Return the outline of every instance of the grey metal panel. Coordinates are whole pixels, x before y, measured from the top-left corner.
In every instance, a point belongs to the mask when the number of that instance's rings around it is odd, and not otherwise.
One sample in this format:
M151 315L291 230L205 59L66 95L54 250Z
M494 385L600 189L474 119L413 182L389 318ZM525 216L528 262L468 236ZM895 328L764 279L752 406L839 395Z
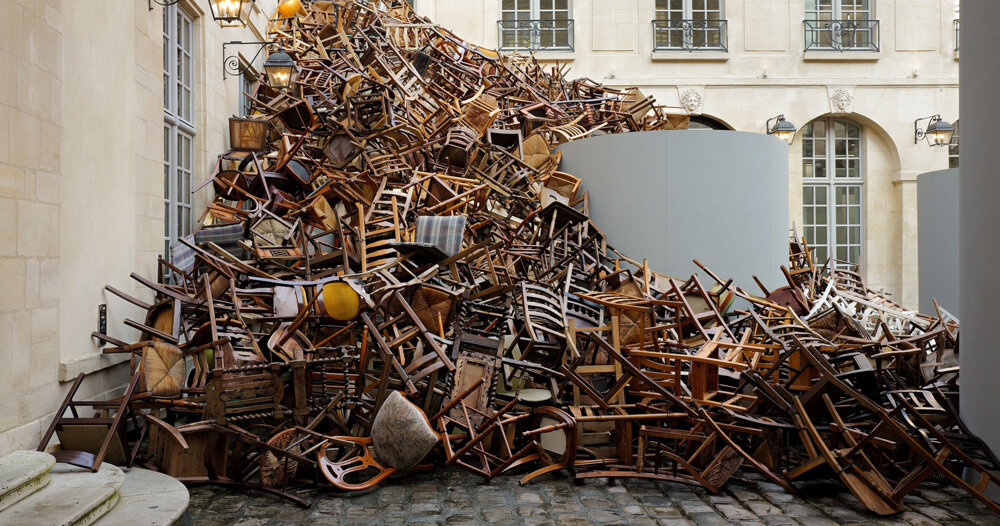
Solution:
M925 173L918 176L918 200L919 300L921 312L932 314L934 310L932 298L936 298L940 306L961 319L959 297L959 168Z
M767 135L746 132L701 130L645 132L600 136L560 145L563 155L560 169L583 179L582 189L590 191L591 218L607 235L609 243L634 259L648 258L652 269L682 278L699 270L691 261L696 258L721 276L732 277L743 287L752 287L754 274L771 288L785 284L778 267L787 262L788 210L788 144Z
M960 198L960 296L962 319L960 364L961 368L961 412L970 428L989 444L995 452L1000 452L1000 420L997 416L996 400L1000 399L1000 355L998 344L996 304L1000 294L1000 243L996 242L1000 234L1000 215L997 210L1000 199L1000 177L996 177L997 139L1000 134L1000 102L995 94L1000 81L1000 64L996 51L996 22L1000 17L1000 2L990 1L962 2L962 44L960 68L961 87L960 106L962 136Z

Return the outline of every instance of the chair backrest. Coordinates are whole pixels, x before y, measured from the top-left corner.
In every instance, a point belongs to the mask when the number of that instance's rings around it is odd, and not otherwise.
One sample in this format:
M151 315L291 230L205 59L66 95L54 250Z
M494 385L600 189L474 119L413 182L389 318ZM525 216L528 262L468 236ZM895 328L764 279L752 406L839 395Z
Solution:
M415 242L433 244L449 257L456 255L461 249L467 218L461 215L452 216L417 216Z
M531 338L537 340L549 340L543 333L547 333L560 339L565 339L565 306L559 295L546 287L526 283L522 283L522 306L524 313L524 319L528 327Z
M284 417L280 403L284 393L284 386L279 377L281 365L276 363L268 365L255 365L226 369L213 369L211 378L206 386L206 402L204 418L223 425L232 420L237 421L260 417Z

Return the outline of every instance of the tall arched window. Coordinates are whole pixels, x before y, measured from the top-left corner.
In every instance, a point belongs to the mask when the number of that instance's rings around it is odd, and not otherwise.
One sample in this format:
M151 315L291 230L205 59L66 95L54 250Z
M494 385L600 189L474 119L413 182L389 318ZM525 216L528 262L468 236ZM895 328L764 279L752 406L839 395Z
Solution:
M860 260L863 243L863 204L862 197L863 181L862 164L863 156L860 126L844 119L822 118L813 121L803 127L802 138L804 235L813 251L815 261L820 265L831 257L843 263L857 264Z

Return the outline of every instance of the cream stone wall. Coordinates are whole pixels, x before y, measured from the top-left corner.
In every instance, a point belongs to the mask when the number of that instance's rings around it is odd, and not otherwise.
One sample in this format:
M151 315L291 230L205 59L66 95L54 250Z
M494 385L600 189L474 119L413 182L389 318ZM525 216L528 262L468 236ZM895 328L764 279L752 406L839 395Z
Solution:
M98 304L108 304L109 335L134 342L139 333L122 325L124 318L142 320L145 314L102 290L106 283L143 299L151 299L151 293L129 278L130 271L156 278L156 260L163 246L163 89L162 8L140 0L5 0L4 16L0 17L0 456L13 449L34 448L74 377L80 373L88 374L79 397L104 397L119 391L128 374L122 358L105 356L90 332L97 330ZM182 0L178 5L194 18L195 188L209 176L218 155L228 148L228 117L239 112L239 76L222 79L223 41L257 41L277 0L258 0L250 28L221 29L211 18L206 1ZM251 62L257 47L229 48ZM205 189L196 195L196 211L210 198ZM259 70L264 54L253 62Z
M710 116L737 130L764 132L766 119L782 114L799 128L816 118L828 115L843 116L861 125L864 133L865 239L862 261L868 285L888 291L906 306L917 308L917 265L916 175L948 167L947 150L913 142L913 120L939 113L949 123L958 119L958 63L953 22L956 15L954 0L871 0L880 26L880 52L804 52L803 0L725 0L725 17L728 21L728 52L653 52L654 0L571 0L575 31L574 52L537 52L539 61L569 65L571 77L587 77L615 87L638 86L664 104L686 107L694 114ZM497 47L500 1L416 0L416 10L473 42L490 47ZM789 149L790 220L801 226L801 141L797 138ZM842 90L847 96L846 105L838 107L832 99Z

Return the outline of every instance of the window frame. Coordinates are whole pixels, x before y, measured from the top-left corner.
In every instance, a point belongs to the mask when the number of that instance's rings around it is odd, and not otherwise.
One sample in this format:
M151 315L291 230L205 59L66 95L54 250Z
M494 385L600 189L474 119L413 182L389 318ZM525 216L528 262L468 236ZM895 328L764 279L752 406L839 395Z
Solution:
M164 256L170 258L170 244L193 231L193 213L194 149L197 132L194 122L194 60L196 56L195 17L175 4L163 7L164 106L163 110L164 152L163 164L164 168Z
M843 264L858 265L864 262L866 233L865 192L865 176L864 172L866 155L863 126L850 120L836 117L820 117L803 126L801 157L802 161L803 231L816 264L823 265L829 257ZM806 176L806 162L823 160L825 177ZM845 161L845 170L849 173L852 160L857 162L857 176L836 177L838 159ZM806 132L819 121L824 122L825 130L821 138ZM815 243L816 230L821 227L826 231L826 243ZM819 206L824 208L825 222L821 223L815 219ZM837 153L837 140L846 140L843 156ZM845 124L845 133L843 137L837 137L836 123ZM845 223L839 222L837 217L838 207L844 207ZM857 140L857 156L851 156L850 140ZM847 251L847 259L838 258L837 250L843 246ZM823 154L816 155L816 143L821 139L823 143ZM837 199L839 190L845 190L845 203L838 203ZM826 259L817 257L817 247L822 247L826 254ZM840 239L838 228L846 228L847 239ZM851 230L857 227L857 242L851 242ZM852 125L858 130L856 139L849 136ZM818 203L815 192L822 192L824 203ZM857 202L851 202L851 188L856 190ZM852 219L852 208L857 208L857 224ZM807 211L811 207L814 219L809 223ZM851 250L854 246L858 249L856 258L851 258ZM806 155L805 149L808 143L812 149L812 155ZM812 192L812 202L807 197L807 192Z
M566 9L560 9L555 7L556 0L551 0L553 8L549 9L542 9L541 0L512 0L514 4L514 9L505 9L503 0L499 1L499 17L497 21L498 35L498 50L503 51L532 51L573 52L575 48L575 21L573 17L573 0L566 0ZM554 45L545 46L542 42L542 32L548 32ZM565 32L565 43L556 43L556 35ZM518 1L527 1L528 9L517 8ZM566 17L562 20L555 18L558 12L565 12ZM523 45L524 38L521 34L528 32L528 45ZM513 45L507 45L507 35L513 35ZM566 28L554 27L556 22L565 22ZM552 17L547 19L541 17L544 11ZM505 18L505 14L514 14L512 19ZM505 24L515 23L513 27L505 27ZM546 23L553 27L542 27ZM523 18L522 14L527 14L528 18Z
M960 119L957 119L953 125L954 131L950 142L948 148L949 169L954 168L960 168Z
M718 10L706 8L701 10L695 10L693 0L681 0L680 18L675 18L678 10L670 8L670 0L655 0L654 4L653 37L653 51L705 51L728 52L728 21L726 17L726 0L719 0ZM680 45L674 43L673 33L680 33ZM717 35L718 44L709 43L711 34ZM709 13L717 13L717 19L709 19ZM695 42L697 33L701 36L701 45ZM717 23L717 27L709 27L712 23ZM695 13L701 14L701 18L696 18ZM666 5L660 8L661 1Z
M243 71L239 76L238 90L239 90L239 110L238 115L243 118L250 117L251 98L246 94L252 91L253 86L258 80L258 73L249 63L243 62Z

